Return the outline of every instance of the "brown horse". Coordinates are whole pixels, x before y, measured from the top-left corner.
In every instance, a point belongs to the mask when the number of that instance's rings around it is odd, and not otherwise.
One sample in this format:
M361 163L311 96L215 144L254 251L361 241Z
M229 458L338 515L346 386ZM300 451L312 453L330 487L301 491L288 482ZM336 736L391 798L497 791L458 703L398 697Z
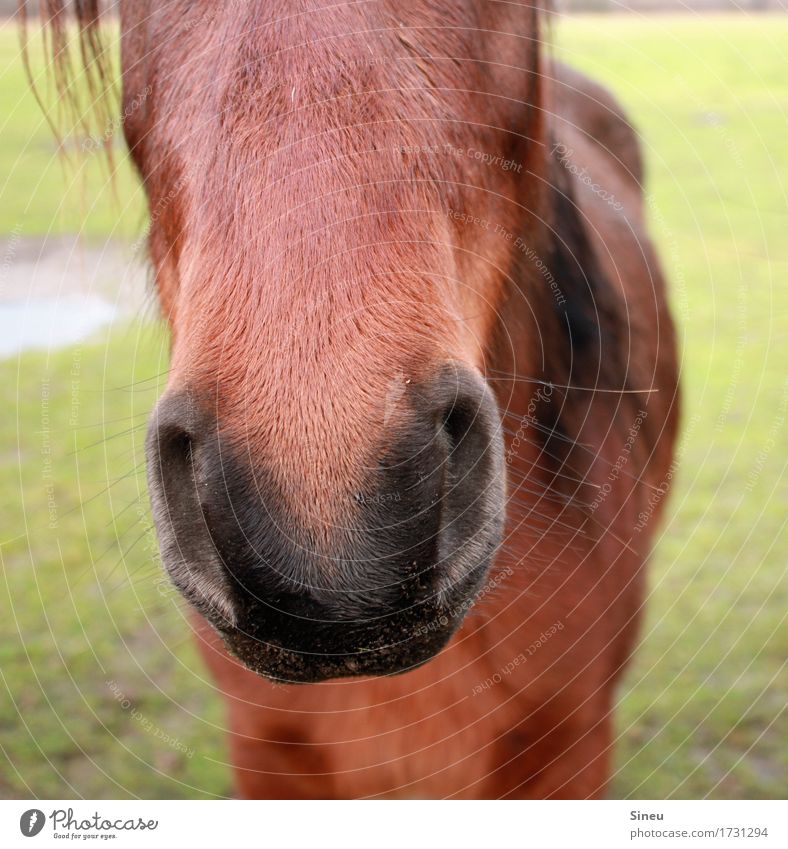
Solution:
M150 249L162 308L172 330L171 372L148 431L149 487L166 570L195 609L196 637L227 703L238 792L246 797L595 797L605 792L615 685L635 643L649 546L667 487L677 424L677 367L674 335L661 271L645 229L640 155L634 131L609 93L551 60L545 48L545 9L500 2L261 0L217 4L192 0L121 0L124 133L151 209ZM75 3L87 64L104 74L96 0ZM60 0L45 2L63 83L66 13Z

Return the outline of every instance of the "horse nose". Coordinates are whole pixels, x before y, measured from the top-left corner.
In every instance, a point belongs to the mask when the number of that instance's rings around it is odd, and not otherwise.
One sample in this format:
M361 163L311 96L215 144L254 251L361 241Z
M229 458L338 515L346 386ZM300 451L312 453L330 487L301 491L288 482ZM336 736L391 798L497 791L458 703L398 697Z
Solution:
M422 662L443 646L469 607L465 603L481 583L500 540L503 519L504 481L501 427L494 397L479 373L453 364L426 381L410 383L407 396L398 400L398 414L390 417L359 490L346 494L341 518L326 534L311 535L292 506L294 493L282 492L269 469L251 466L248 453L220 435L219 423L186 393L166 393L153 413L147 442L149 489L164 565L178 589L217 627L242 661L265 674L289 680L318 680L339 675L386 673Z

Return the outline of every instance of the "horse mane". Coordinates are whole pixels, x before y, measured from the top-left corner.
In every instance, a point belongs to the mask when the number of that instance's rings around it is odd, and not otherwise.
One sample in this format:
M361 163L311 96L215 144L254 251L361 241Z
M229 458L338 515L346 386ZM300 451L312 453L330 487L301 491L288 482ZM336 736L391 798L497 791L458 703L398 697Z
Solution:
M32 5L29 0L19 0L17 5L22 59L29 85L56 137L60 140L63 127L68 125L80 128L88 135L93 124L108 126L112 119L116 100L112 61L101 19L118 5L119 0L108 4L98 0L40 0ZM46 63L46 78L52 81L57 98L57 111L54 117L46 105L30 63L30 8L37 5ZM111 139L104 139L104 146L108 151Z

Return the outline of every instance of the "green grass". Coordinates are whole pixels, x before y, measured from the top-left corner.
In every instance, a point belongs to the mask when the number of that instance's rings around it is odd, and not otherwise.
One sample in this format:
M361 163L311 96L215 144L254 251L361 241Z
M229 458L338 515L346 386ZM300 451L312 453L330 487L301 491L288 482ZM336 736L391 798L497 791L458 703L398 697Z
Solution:
M785 671L788 543L785 525L788 391L784 354L788 301L783 275L788 267L788 207L785 203L788 17L649 18L601 16L562 21L554 31L560 54L610 84L635 117L646 147L653 228L671 278L683 347L682 366L686 409L680 472L650 574L650 596L642 643L621 690L614 797L784 797L788 772ZM0 391L6 415L0 421L0 551L3 579L0 583L0 796L175 797L230 793L221 705L192 647L182 605L160 580L144 489L142 427L166 368L166 341L160 329L134 324L76 349L0 363ZM37 234L72 230L80 217L77 188L66 194L47 130L25 88L12 32L0 30L0 85L3 101L16 103L0 142L0 230ZM142 218L139 194L128 175L119 178L120 207L113 207L96 161L89 162L86 231L95 237L138 232ZM189 754L160 740L156 731L176 737Z
M161 387L158 376L166 367L166 340L160 329L135 326L111 333L111 340L48 356L35 353L2 365L3 416L0 437L4 459L0 472L0 492L8 493L0 509L2 580L0 584L0 672L0 742L5 761L0 760L0 796L187 797L229 793L228 773L213 762L223 758L222 711L193 649L182 603L161 577L145 494L142 443L146 416Z

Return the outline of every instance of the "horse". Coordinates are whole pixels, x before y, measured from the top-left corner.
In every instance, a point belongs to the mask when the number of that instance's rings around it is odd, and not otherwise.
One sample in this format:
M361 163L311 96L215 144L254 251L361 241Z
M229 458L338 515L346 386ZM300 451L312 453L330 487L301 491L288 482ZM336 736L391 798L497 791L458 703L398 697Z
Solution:
M648 232L639 137L610 92L557 61L549 50L549 7L495 2L262 0L213 4L199 0L119 1L123 133L150 207L149 248L161 310L172 333L167 386L151 417L147 441L149 492L165 570L192 609L194 638L226 704L237 794L249 798L596 798L604 795L610 779L615 690L636 643L649 553L670 484L679 413L677 346L663 273ZM83 73L94 93L107 83L108 61L97 0L43 2L61 92ZM68 58L69 15L77 17L84 68L77 72Z

